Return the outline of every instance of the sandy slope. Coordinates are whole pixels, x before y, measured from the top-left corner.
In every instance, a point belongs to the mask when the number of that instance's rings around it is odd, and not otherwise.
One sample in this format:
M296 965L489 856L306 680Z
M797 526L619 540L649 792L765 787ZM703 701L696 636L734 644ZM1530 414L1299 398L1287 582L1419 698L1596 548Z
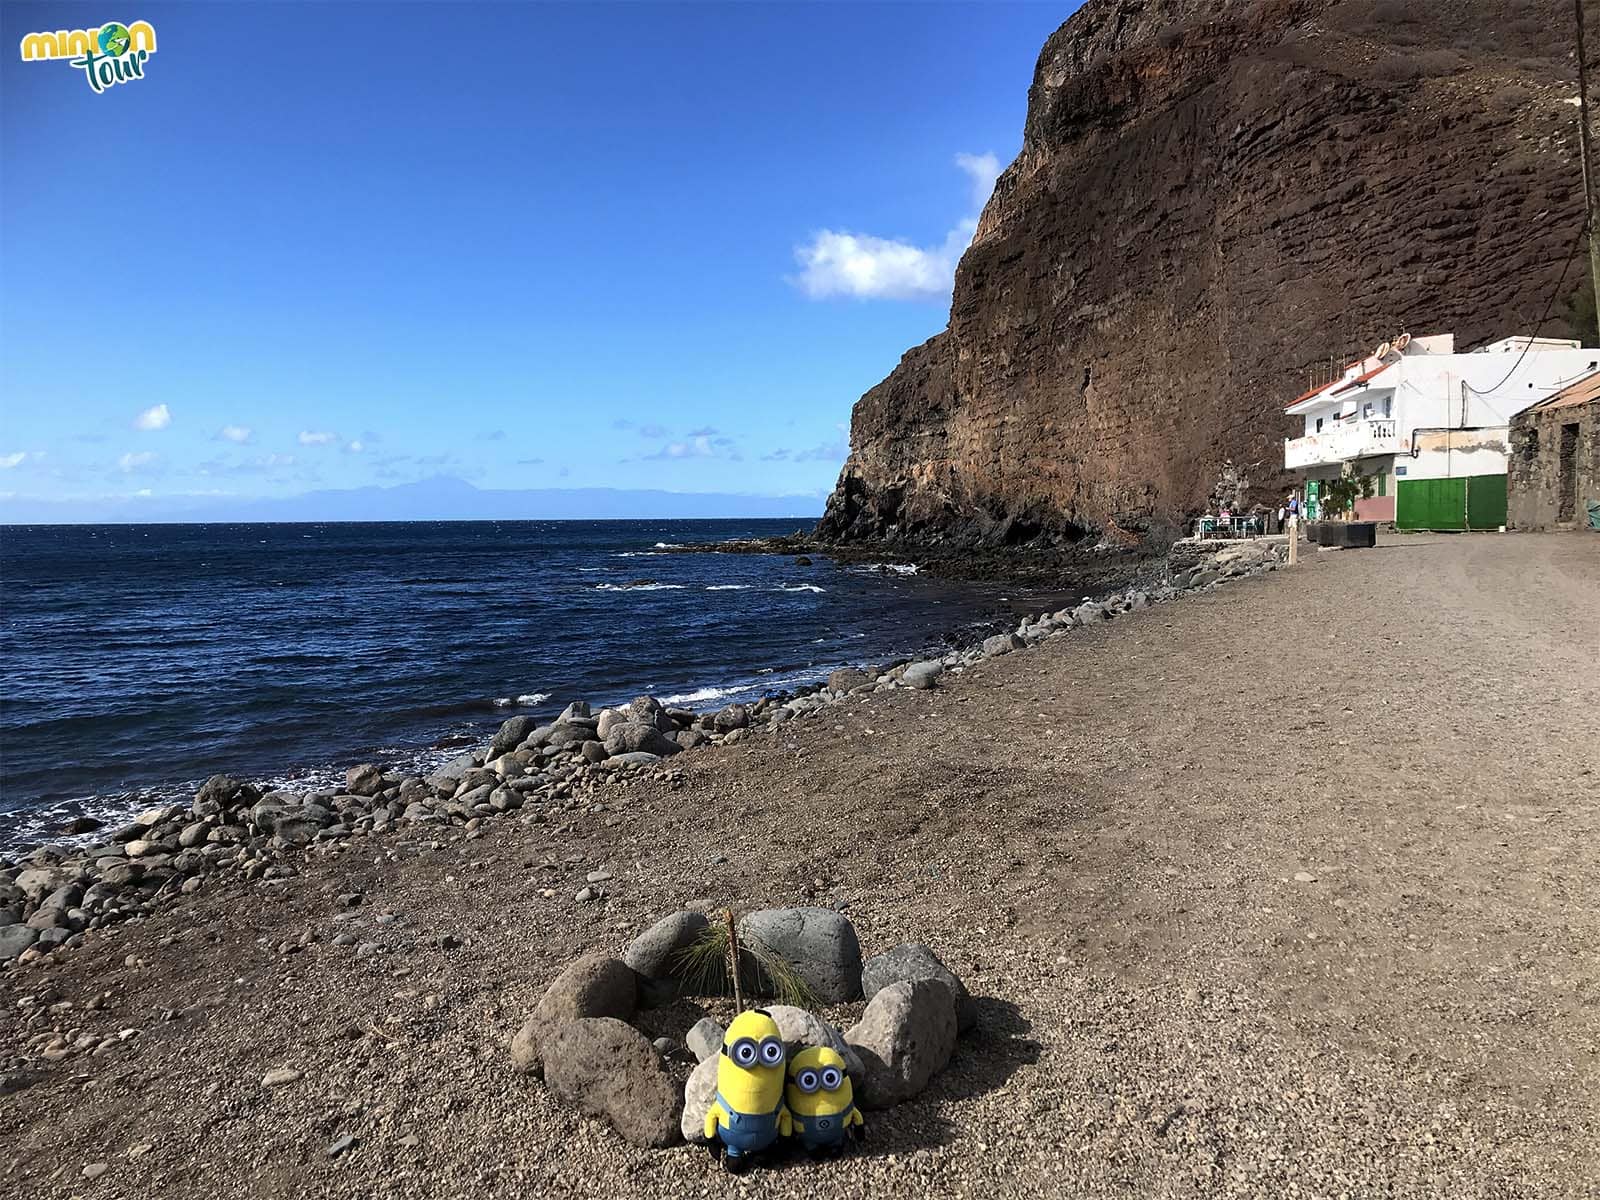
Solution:
M684 757L667 777L598 792L605 811L572 815L570 827L493 822L480 839L402 831L314 863L277 896L230 884L105 935L57 964L0 972L0 1069L43 1072L41 1082L0 1099L0 1179L14 1196L879 1195L1593 1195L1600 1106L1600 537L1394 538L1375 551L1312 555L1304 566L1053 639L1034 652L989 661L939 690L863 697L747 744ZM507 1070L505 1044L554 972L581 949L611 945L682 902L795 903L808 893L847 902L869 953L908 937L930 941L983 999L984 1025L922 1100L873 1118L866 1153L825 1166L799 1162L728 1182L699 1150L637 1151ZM30 1049L46 1030L140 1031L112 1050L47 1065ZM604 863L617 875L604 905L574 903L584 872ZM700 1012L688 1003L651 1016L657 1030L681 1032ZM386 951L360 960L330 939L347 927ZM336 923L337 894L363 892L354 922ZM269 1089L261 1078L281 1066L304 1075ZM326 1151L345 1132L360 1139L335 1159Z

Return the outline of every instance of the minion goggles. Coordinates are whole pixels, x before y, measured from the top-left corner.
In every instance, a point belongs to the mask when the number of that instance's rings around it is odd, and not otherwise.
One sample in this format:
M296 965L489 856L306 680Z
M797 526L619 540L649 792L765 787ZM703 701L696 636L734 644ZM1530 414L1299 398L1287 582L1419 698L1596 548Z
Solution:
M784 1063L786 1053L784 1043L780 1038L768 1037L758 1042L753 1038L744 1037L722 1047L722 1052L741 1068L750 1069L760 1066L775 1067Z
M840 1087L844 1080L846 1074L835 1066L826 1066L819 1071L813 1068L805 1068L795 1076L793 1082L802 1093L810 1094L822 1090L832 1091Z

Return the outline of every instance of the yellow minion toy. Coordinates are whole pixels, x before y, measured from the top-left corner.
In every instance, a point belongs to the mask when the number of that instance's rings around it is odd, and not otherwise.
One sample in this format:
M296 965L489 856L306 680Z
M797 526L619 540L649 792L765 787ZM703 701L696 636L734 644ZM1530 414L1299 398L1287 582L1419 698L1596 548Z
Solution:
M787 1052L776 1023L764 1009L756 1009L739 1014L727 1028L718 1062L716 1098L707 1113L704 1134L714 1154L722 1148L725 1168L736 1173L748 1165L749 1157L771 1146L779 1137L791 1134L791 1117L784 1103L784 1068Z
M859 1137L864 1130L864 1118L854 1104L852 1084L841 1056L830 1047L810 1047L796 1054L789 1065L785 1104L791 1116L792 1133L808 1151L835 1153L843 1148L846 1137Z

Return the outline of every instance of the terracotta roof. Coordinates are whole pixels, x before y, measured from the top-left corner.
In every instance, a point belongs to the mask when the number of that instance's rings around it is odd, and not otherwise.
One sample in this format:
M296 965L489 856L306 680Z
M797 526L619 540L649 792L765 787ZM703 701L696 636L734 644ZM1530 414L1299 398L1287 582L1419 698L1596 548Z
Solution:
M1548 397L1529 406L1522 411L1529 412L1577 406L1591 402L1600 397L1600 369Z
M1370 380L1387 369L1390 364L1381 363L1377 366L1359 375L1336 388L1332 394L1337 395L1356 387Z
M1297 396L1284 410L1289 412L1299 405L1334 386L1337 380L1330 380L1313 387ZM1385 367L1381 364L1379 367L1338 388L1333 395L1370 378ZM1367 359L1359 359L1346 364L1341 371L1346 372L1363 364Z

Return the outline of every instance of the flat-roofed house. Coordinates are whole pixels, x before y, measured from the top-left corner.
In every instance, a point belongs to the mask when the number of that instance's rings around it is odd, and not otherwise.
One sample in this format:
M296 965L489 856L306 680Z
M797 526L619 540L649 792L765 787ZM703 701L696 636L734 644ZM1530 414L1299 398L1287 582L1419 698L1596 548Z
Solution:
M1508 430L1512 416L1600 368L1600 352L1570 340L1511 336L1465 353L1456 353L1452 334L1418 337L1404 335L1349 364L1333 379L1309 390L1288 406L1286 413L1304 419L1303 436L1285 441L1285 466L1308 480L1332 481L1349 472L1371 479L1373 495L1354 504L1357 519L1392 521L1401 529L1495 529L1507 523Z

